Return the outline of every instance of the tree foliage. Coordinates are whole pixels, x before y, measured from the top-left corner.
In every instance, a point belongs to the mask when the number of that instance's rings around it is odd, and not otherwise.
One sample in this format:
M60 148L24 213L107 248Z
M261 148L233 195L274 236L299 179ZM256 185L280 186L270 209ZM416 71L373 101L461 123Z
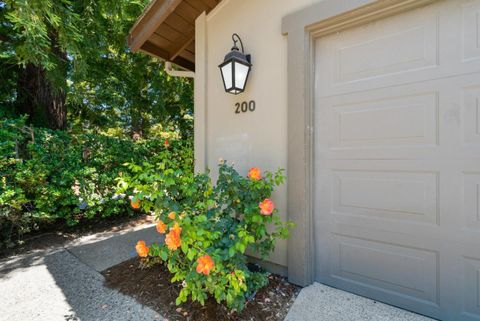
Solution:
M184 136L190 136L192 121L191 117L193 105L191 80L169 77L163 70L161 62L149 56L131 53L125 43L129 30L149 0L8 0L0 2L0 74L2 81L0 88L0 106L4 114L17 114L28 113L32 124L49 127L47 102L40 101L46 92L59 101L64 101L68 116L69 127L77 130L106 131L123 134L150 135L158 126L179 128ZM45 77L45 81L35 84L48 90L36 90L19 80Z

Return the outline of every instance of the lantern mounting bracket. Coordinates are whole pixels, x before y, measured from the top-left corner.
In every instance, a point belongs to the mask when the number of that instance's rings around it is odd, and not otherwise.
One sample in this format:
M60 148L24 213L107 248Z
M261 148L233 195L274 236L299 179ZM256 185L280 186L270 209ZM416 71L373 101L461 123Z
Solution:
M237 42L240 42L241 48L242 53L244 54L244 48L243 43L240 37L237 33L233 33L235 34L232 34L232 39L234 43L233 47L231 48L232 52L234 50L239 51L239 49L237 46ZM245 55L245 56L248 62L251 63L251 55L249 54Z

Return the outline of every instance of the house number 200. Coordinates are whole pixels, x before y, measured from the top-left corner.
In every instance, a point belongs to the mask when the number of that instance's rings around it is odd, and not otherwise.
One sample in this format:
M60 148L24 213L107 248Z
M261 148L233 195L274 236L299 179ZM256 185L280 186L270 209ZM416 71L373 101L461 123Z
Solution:
M252 100L248 102L245 101L240 103L236 103L235 106L236 107L235 112L236 114L245 113L249 111L251 112L255 111L256 105L255 101Z

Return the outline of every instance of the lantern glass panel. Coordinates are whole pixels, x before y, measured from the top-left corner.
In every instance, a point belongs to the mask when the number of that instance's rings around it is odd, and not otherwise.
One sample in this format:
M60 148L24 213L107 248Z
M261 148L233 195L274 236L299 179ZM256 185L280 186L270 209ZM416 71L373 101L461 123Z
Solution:
M233 85L232 82L233 79L232 74L232 63L230 62L221 67L221 70L223 78L225 88L227 91L231 89Z
M235 64L235 87L240 90L243 91L245 87L248 74L250 67L238 62L234 62Z

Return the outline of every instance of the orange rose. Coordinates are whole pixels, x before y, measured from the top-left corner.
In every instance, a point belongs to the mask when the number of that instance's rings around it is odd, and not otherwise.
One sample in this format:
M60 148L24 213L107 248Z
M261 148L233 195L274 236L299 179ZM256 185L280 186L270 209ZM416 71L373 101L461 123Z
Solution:
M206 275L209 275L210 271L214 268L214 262L210 256L209 255L205 255L197 259L197 265L196 272L199 273Z
M180 234L181 236L182 227L181 229L176 221L174 225L171 229L170 227L170 232L166 235L165 242L168 248L169 249L174 251L180 247L181 245L181 241Z
M140 207L140 201L141 200L137 199L134 201L133 197L130 202L131 205L133 209L139 209Z
M172 219L171 220L175 219L176 215L177 214L173 211L168 214L168 218Z
M261 179L262 178L261 174L261 170L259 168L255 167L254 167L250 169L248 173L248 177L252 180L254 180L256 181Z
M164 146L166 147L170 147L168 146L170 145L168 140L169 139L165 140Z
M259 204L260 212L263 215L267 215L265 216L271 215L275 207L274 203L270 199L266 199Z
M167 227L165 223L164 222L160 220L157 224L156 227L157 232L162 234L166 232Z
M147 257L150 249L146 245L145 241L141 240L139 241L138 241L135 248L137 253L140 257Z
M173 231L179 235L181 234L182 230L182 229L177 222L175 222L173 227L169 229L172 231Z

